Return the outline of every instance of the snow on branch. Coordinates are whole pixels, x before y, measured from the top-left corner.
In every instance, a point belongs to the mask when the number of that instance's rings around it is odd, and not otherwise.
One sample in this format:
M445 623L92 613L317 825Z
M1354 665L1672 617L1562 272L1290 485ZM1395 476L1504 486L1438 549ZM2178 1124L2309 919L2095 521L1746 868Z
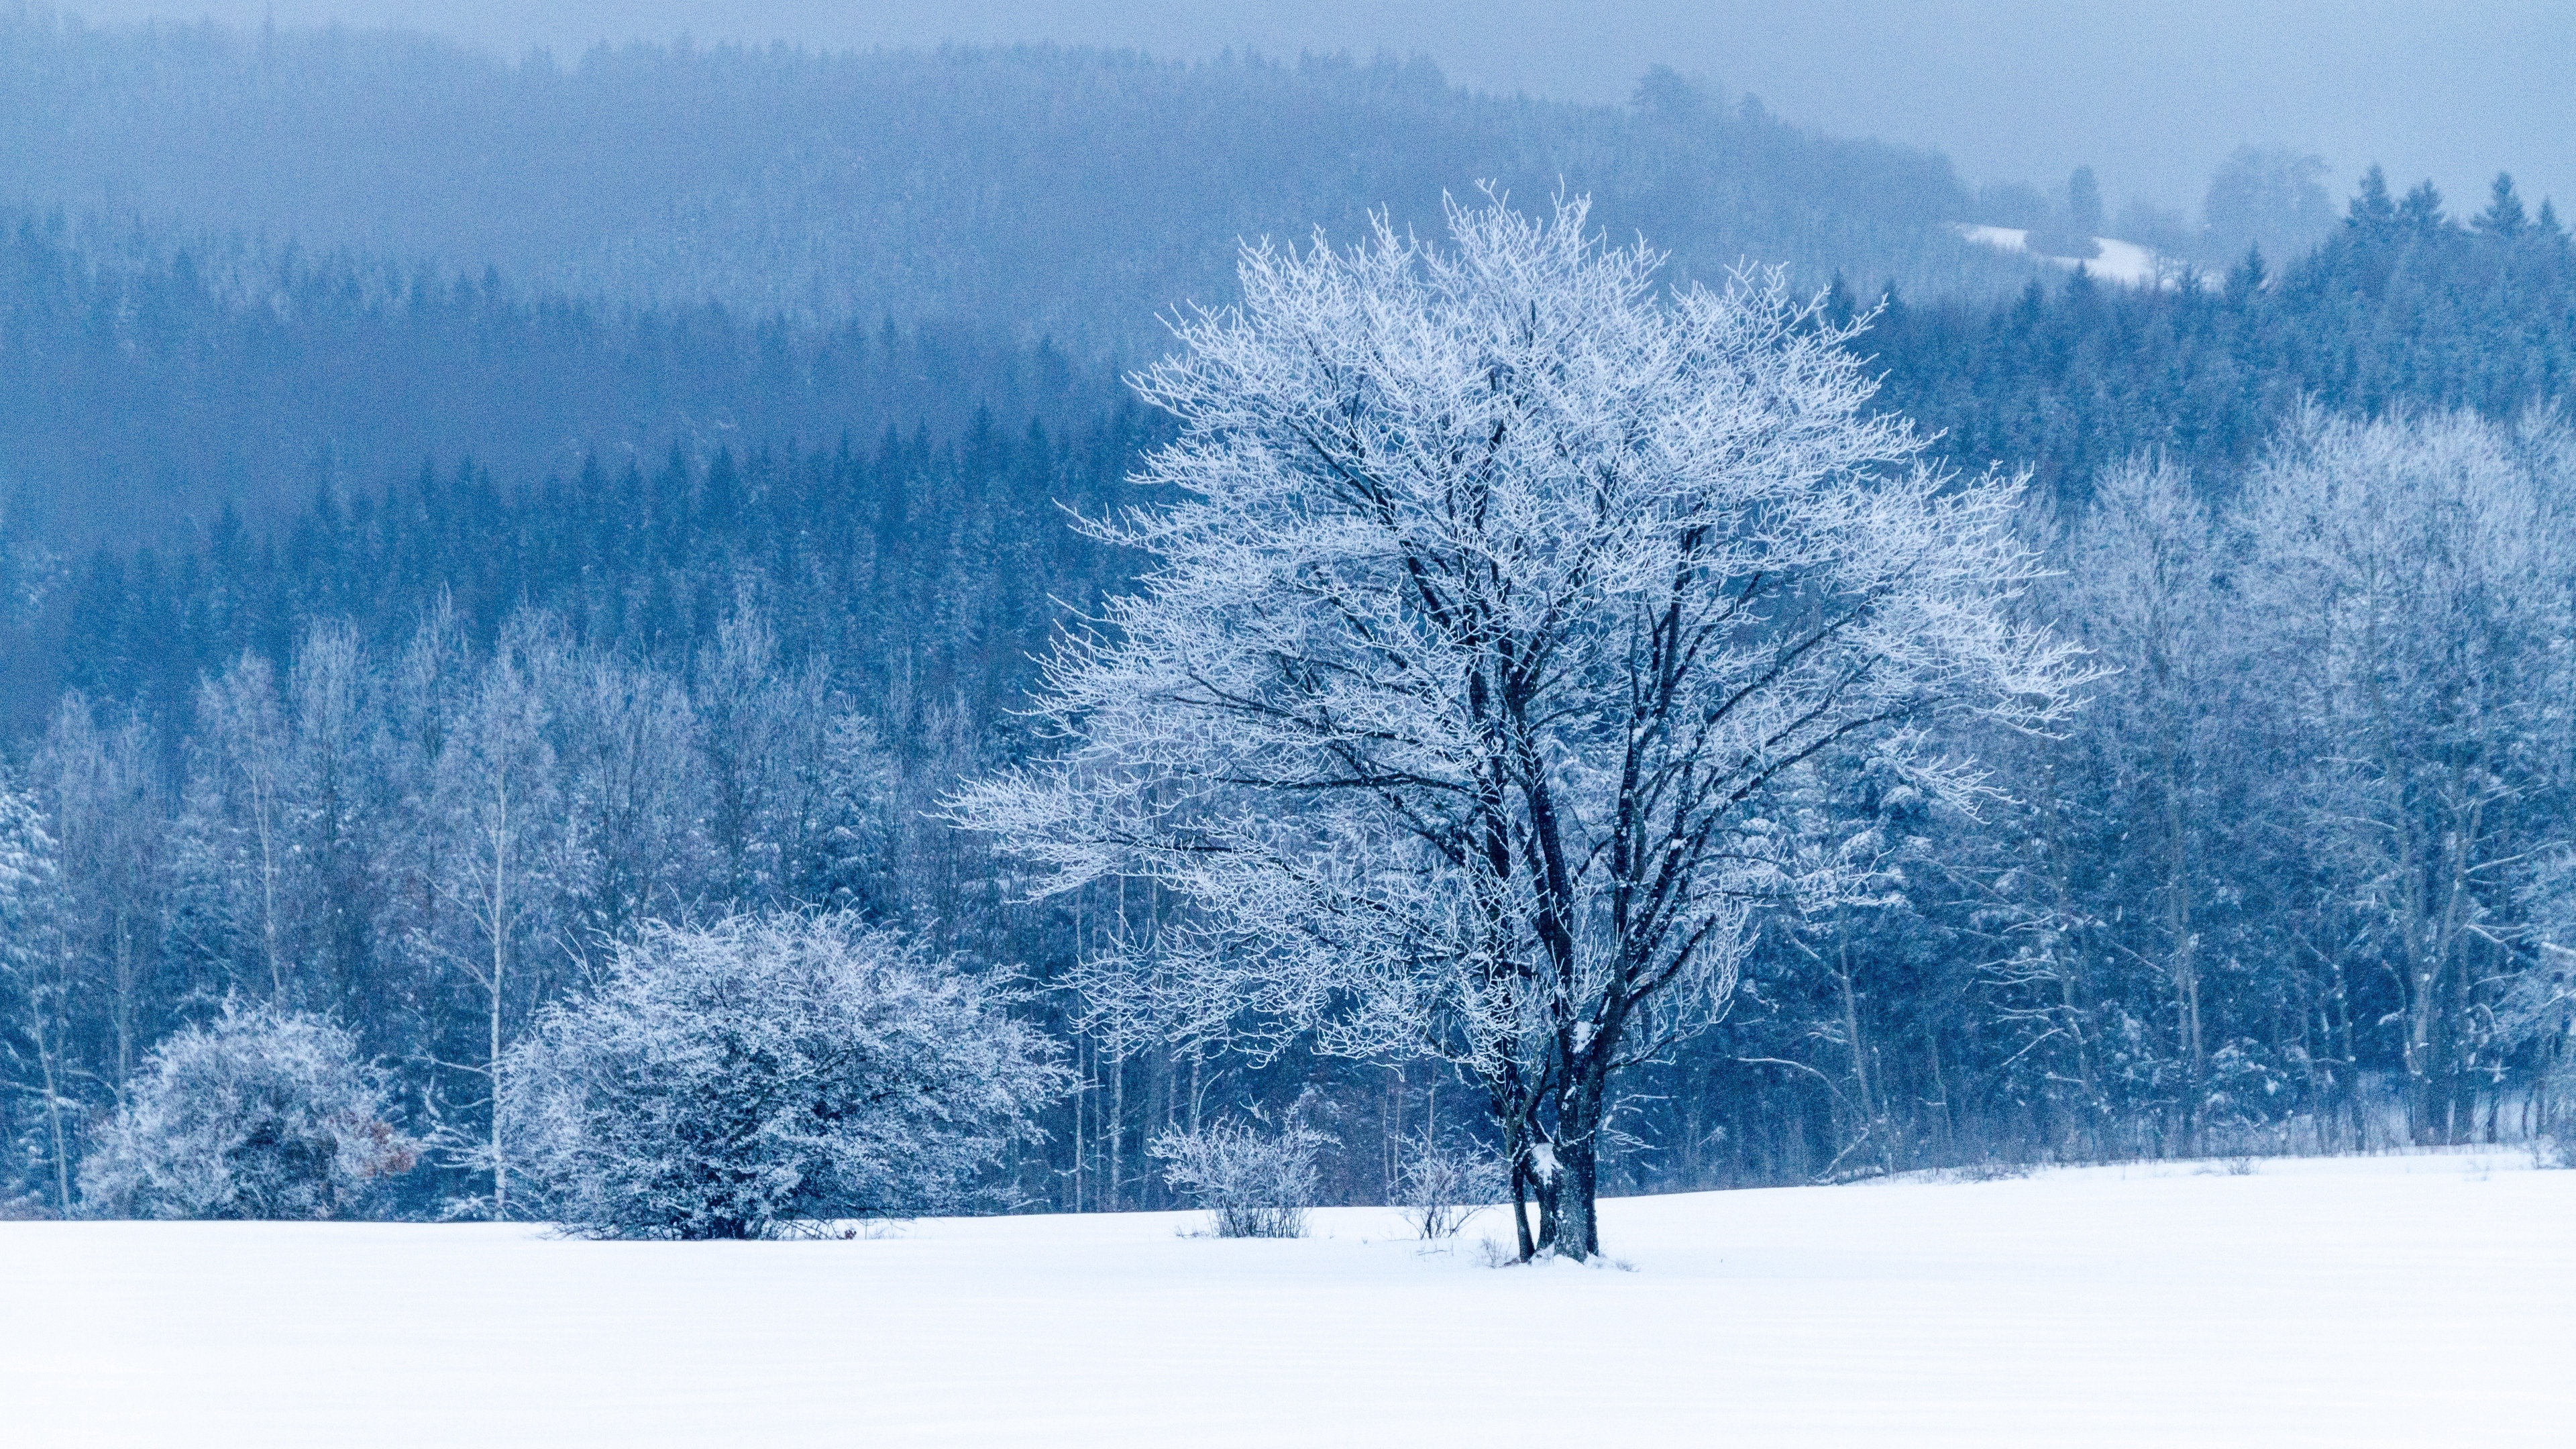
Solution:
M1077 978L1091 998L1168 1022L1181 1037L1268 1052L1301 1037L1350 1056L1437 1055L1475 1071L1539 1137L1593 1138L1592 1095L1629 1038L1673 1042L1723 1014L1756 913L1832 900L1842 885L1793 857L1775 813L1800 775L1868 756L1934 797L1966 805L1983 789L1974 764L1918 749L1938 716L2041 731L2066 715L2083 673L2072 650L2011 605L2041 568L2013 531L2020 482L1932 469L1908 423L1870 410L1873 384L1840 325L1771 270L1661 295L1652 251L1602 245L1574 200L1542 218L1453 204L1446 250L1380 226L1354 250L1248 248L1241 306L1177 322L1180 351L1135 380L1183 429L1135 479L1155 501L1090 524L1097 537L1155 559L1144 585L1052 658L1042 716L1057 753L963 791L952 810L1033 866L1039 895L1119 876L1159 881L1196 908L1147 952L1101 952Z

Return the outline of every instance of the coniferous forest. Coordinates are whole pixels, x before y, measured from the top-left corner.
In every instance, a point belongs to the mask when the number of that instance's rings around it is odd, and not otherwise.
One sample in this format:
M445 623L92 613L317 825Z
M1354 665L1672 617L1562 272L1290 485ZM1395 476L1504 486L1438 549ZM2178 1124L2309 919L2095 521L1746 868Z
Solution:
M1754 833L1781 862L1830 858L1851 877L1823 908L1756 910L1724 1010L1622 1076L1596 1127L1603 1193L1827 1180L1929 1167L2515 1140L2567 1129L2576 1089L2576 438L2576 249L2552 207L2509 181L2466 201L2366 171L2313 245L2202 254L2158 288L1971 246L1954 230L2029 199L1966 186L1941 156L1813 133L1659 71L1622 107L1507 101L1455 89L1425 63L1167 63L1074 51L806 54L643 47L503 65L421 41L189 29L102 33L21 15L0 25L0 152L21 184L0 250L0 1203L65 1216L121 1186L106 1163L159 1049L267 1011L342 1032L418 1156L363 1211L415 1217L506 1212L505 1074L580 1038L563 1004L647 991L629 967L688 926L731 950L754 913L829 912L845 934L795 948L957 961L990 984L983 1029L1026 1033L1028 1130L952 1146L941 1192L1085 1211L1174 1203L1171 1133L1255 1120L1315 1135L1325 1201L1396 1202L1445 1151L1520 1152L1456 1062L1211 1028L1077 988L1198 928L1191 899L1148 876L1056 889L961 810L961 791L1050 754L1049 652L1105 628L1158 564L1107 521L1178 496L1147 465L1183 428L1130 384L1198 313L1234 302L1239 244L1443 228L1442 199L1590 197L1592 230L1667 254L1659 285L1780 286L1802 299L1791 333L1832 336L1955 489L2028 475L2011 529L2041 567L2010 608L2082 651L2072 709L2020 730L1961 715L1909 722L1909 749L1956 767L1931 791L1852 735L1799 757Z

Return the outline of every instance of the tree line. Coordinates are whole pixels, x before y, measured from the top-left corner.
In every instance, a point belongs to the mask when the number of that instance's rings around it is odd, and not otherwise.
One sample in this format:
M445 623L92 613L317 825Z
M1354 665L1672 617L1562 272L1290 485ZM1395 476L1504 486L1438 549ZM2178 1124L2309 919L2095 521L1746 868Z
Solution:
M2548 202L2533 211L2502 175L2482 210L2456 218L2429 181L2396 198L2375 166L2365 176L2343 222L2315 249L2291 258L2246 251L2213 273L2191 273L2170 289L2119 288L2079 275L2051 290L2034 284L2000 305L1955 297L1918 304L1894 293L1838 290L1837 316L1878 305L1874 328L1859 344L1884 370L1883 402L1939 432L1938 452L1959 467L2031 467L2048 496L2080 505L2095 477L2145 448L2192 466L2214 493L2231 485L2303 399L2371 416L2399 408L2469 408L2494 417L2564 397L2576 373L2576 252Z
M985 407L1013 420L1086 421L1117 405L1112 373L1095 359L1077 366L1054 346L955 324L896 325L889 315L804 326L697 302L649 306L526 291L490 271L468 276L357 255L254 249L199 238L166 245L145 235L17 212L0 244L0 431L11 443L0 481L0 538L48 553L183 540L216 528L226 508L264 534L287 524L316 496L374 496L429 458L451 467L469 458L511 480L577 471L587 456L650 459L672 445L701 456L749 438L776 447L827 447L856 424L870 447L887 421L953 438Z
M1047 46L846 52L640 44L504 60L415 34L205 25L93 29L24 9L0 19L0 156L32 207L385 256L479 277L489 266L540 290L674 309L715 302L741 316L947 324L1030 342L1049 334L1083 357L1118 345L1160 347L1159 314L1226 293L1238 239L1358 228L1372 207L1436 228L1441 195L1489 178L1535 197L1565 185L1599 196L1607 223L1669 238L1702 273L1749 254L1895 280L1924 291L2011 284L2029 269L1948 233L1968 195L1947 159L1929 151L1822 135L1665 75L1626 107L1483 95L1452 84L1428 58L1234 55L1199 64Z
M1969 807L1856 758L1779 820L1862 822L1869 883L1753 936L1721 1023L1650 1062L1602 1104L1604 1190L1783 1180L1938 1163L2480 1138L2562 1129L2568 1024L2563 819L2568 442L2554 415L2570 331L2565 237L2496 198L2469 226L2367 186L2328 245L2284 269L2158 295L2072 284L1992 308L1891 306L1850 342L1885 379L1876 402L1941 427L1930 460L2031 459L2041 470L2026 537L2056 571L2020 604L2109 669L2062 727L1949 736L1990 791ZM610 462L517 488L476 469L435 469L384 496L323 492L288 529L229 527L169 553L111 551L21 574L12 667L39 706L16 725L12 793L44 827L57 951L11 965L10 1106L15 1192L59 1208L80 1133L108 1120L156 1041L233 1000L328 1013L394 1072L413 1125L449 1148L403 1189L411 1212L483 1191L465 1151L508 1043L647 923L793 904L842 908L1053 987L1189 918L1165 886L1105 879L1032 906L1026 877L939 817L956 786L1041 751L1025 711L1050 634L1133 587L1141 555L1064 523L1140 497L1122 482L1168 426L1129 409L1067 427L976 422L849 447L679 453L656 468ZM1027 1006L1066 1042L1076 1085L1002 1171L1028 1199L1089 1208L1168 1201L1144 1144L1161 1127L1294 1106L1340 1138L1328 1192L1391 1199L1417 1133L1468 1130L1483 1108L1448 1065L1217 1050L1184 1034L1115 1032L1064 988ZM489 876L492 780L512 779L511 865ZM1815 325L1847 326L1850 300L1829 295Z

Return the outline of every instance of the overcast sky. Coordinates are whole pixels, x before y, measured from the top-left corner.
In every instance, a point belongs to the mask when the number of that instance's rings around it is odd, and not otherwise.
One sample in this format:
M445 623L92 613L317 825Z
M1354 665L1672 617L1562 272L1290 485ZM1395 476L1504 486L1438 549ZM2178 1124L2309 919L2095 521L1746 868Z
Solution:
M1453 79L1487 89L1591 100L1623 99L1646 66L1660 62L1760 96L1776 113L1832 131L1922 144L1948 151L1970 180L2058 183L2076 163L2094 164L2114 204L2134 195L2193 208L2211 169L2240 142L2282 143L2326 156L2341 188L2373 159L2401 186L2430 174L2459 205L2480 197L2496 169L2512 169L2531 197L2576 198L2576 0L2194 0L2084 5L2002 0L1976 5L1883 0L1827 5L1784 0L1426 0L948 0L944 3L833 3L823 0L72 0L61 7L103 24L155 16L240 23L398 25L444 34L511 54L542 44L567 59L597 39L784 40L821 47L1033 40L1138 48L1186 59L1234 46L1289 56L1302 50L1429 53Z

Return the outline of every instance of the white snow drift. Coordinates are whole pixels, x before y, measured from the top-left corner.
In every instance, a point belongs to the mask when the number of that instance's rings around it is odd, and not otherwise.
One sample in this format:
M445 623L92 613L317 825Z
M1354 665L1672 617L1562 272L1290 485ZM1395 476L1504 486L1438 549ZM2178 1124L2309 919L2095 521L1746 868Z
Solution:
M576 1242L518 1226L0 1223L0 1425L13 1445L525 1445L1086 1444L2403 1445L2575 1443L2576 1172L2532 1172L2522 1153L2487 1154L2262 1163L2252 1176L2187 1165L2094 1169L1975 1184L1898 1183L1605 1201L1604 1246L1635 1268L1484 1267L1476 1238L1502 1230L1489 1213L1450 1251L1425 1251L1384 1208L1319 1211L1315 1239L1278 1241L1182 1237L1194 1214L930 1220L851 1241L697 1244Z
M2109 237L2095 237L2099 255L2083 260L2059 257L2042 258L2071 269L2080 267L2093 276L2128 286L2150 286L2166 290L2178 285L2184 270L2183 264L2139 244ZM2010 252L2028 252L2026 229L1962 223L1955 230L1968 241Z

